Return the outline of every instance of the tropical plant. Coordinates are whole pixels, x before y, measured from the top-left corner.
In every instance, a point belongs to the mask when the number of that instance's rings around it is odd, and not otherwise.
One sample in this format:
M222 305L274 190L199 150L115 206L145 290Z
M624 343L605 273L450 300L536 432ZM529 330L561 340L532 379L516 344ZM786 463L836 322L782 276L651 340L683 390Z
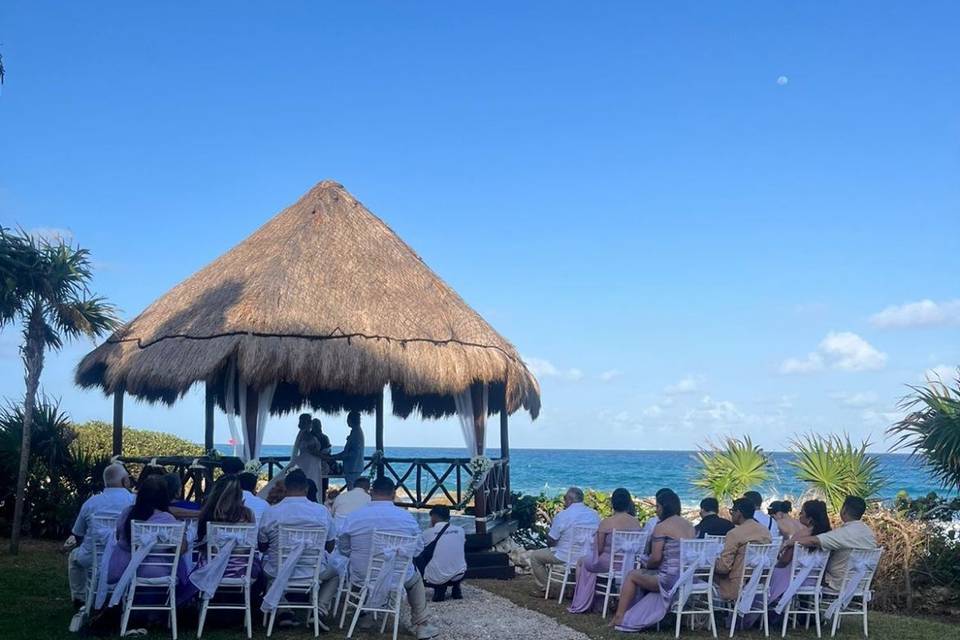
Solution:
M954 389L940 379L930 381L926 387L910 387L913 392L901 401L900 407L909 413L901 420L888 429L888 434L896 438L893 450L908 449L922 459L925 465L942 483L945 488L960 489L960 379L953 381Z
M66 341L82 336L99 337L119 326L115 308L102 298L90 295L88 287L92 274L88 250L70 246L62 240L52 241L36 238L23 231L13 235L4 230L0 235L0 273L4 277L0 294L0 328L16 322L22 326L23 338L21 353L25 371L25 386L22 437L16 487L16 502L11 532L10 551L15 554L19 549L30 458L30 441L39 384L47 349L59 350Z
M166 456L204 456L204 448L200 445L167 433L128 427L123 427L123 448L125 457L136 458L149 458L161 453ZM91 421L74 425L77 438L74 446L96 455L112 456L112 424L100 421Z
M706 491L721 501L741 496L744 492L765 482L769 476L769 457L760 447L753 444L749 435L740 439L729 437L719 443L710 443L695 454L699 467L693 485Z
M846 497L851 495L867 499L875 496L886 483L878 459L867 453L870 443L866 439L856 446L847 435L835 435L825 436L810 434L792 441L791 448L795 455L789 464L794 468L797 478L806 483L818 494L822 496L835 513L839 512Z

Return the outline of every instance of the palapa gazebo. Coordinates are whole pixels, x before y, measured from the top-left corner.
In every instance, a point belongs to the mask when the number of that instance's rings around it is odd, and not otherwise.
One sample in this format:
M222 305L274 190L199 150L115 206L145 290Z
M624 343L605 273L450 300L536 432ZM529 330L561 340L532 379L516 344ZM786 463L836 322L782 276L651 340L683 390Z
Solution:
M324 180L228 252L169 291L80 361L75 380L81 387L98 387L114 397L114 451L122 454L123 395L171 405L197 383L206 384L205 446L213 449L213 421L215 405L227 412L233 433L243 441L245 458L258 458L267 413L282 414L308 407L327 412L353 409L376 414L376 449L383 451L384 389L389 386L394 414L405 418L416 412L426 418L460 415L471 456L483 453L486 415L500 414L502 467L508 496L508 415L522 408L535 418L540 410L539 385L514 348L448 286L392 230L337 183ZM418 482L423 470L417 467L417 494L412 501L426 503Z

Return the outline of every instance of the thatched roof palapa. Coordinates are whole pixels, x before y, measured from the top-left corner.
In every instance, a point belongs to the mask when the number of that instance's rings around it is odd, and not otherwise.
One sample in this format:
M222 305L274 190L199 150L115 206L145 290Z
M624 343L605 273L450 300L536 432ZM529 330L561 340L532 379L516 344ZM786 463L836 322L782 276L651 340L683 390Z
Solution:
M499 411L505 397L509 413L523 407L535 418L540 408L539 385L514 348L452 290L392 230L337 183L323 181L228 252L168 292L79 362L75 382L84 387L100 387L108 394L120 389L138 398L171 404L198 382L208 381L221 390L228 368L234 361L239 375L257 390L277 381L271 412L281 413L307 406L328 411L345 409L372 410L383 388L389 384L395 414L405 418L415 410L429 418L455 414L453 396L477 381L491 385L490 412Z

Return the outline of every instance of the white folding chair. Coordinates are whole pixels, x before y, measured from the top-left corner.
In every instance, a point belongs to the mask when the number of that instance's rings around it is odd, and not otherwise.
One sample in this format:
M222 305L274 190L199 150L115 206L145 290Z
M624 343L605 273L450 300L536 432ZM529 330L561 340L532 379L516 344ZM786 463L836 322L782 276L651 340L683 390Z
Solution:
M345 562L340 574L337 590L331 612L332 616L336 616L345 593L349 590L349 584L348 580L349 572L349 563ZM339 543L339 534L343 529L347 516L339 515L334 517L335 528L338 537L337 546ZM344 626L341 621L341 628Z
M137 610L168 611L168 620L173 640L177 640L177 625L176 602L177 571L181 558L181 549L184 539L185 524L181 522L177 523L156 523L133 521L131 525L131 554L135 555L145 544L147 540L157 539L155 545L140 565L127 590L121 624L121 637L126 635L131 612ZM136 595L138 590L143 594L158 595L164 597L163 604L136 604ZM158 574L153 577L141 576L142 573Z
M831 637L835 636L843 615L862 616L863 635L868 638L868 604L872 596L871 586L883 549L855 549L850 552L847 561L846 569L840 590L836 591L826 587L822 588L821 605L827 611L836 600L841 599L837 612L833 615Z
M810 617L814 618L817 637L821 638L821 627L820 604L822 596L822 587L821 582L831 552L822 550L812 550L794 543L793 557L790 567L788 588L796 580L803 576L803 582L790 596L789 601L783 602L782 638L786 635L788 623L792 615L794 629L799 615L806 615L806 627L809 628ZM783 593L782 599L789 594Z
M292 574L276 607L267 616L267 637L271 636L279 609L304 609L308 611L308 622L312 616L315 637L319 635L319 592L320 586L319 575L325 563L327 530L325 526L307 527L290 527L280 525L278 534L277 567L282 567L295 548L302 544L304 549L296 563ZM306 601L289 600L290 593L306 597Z
M764 632L765 636L769 636L769 618L768 613L769 583L773 568L775 567L779 551L779 545L771 544L760 544L748 543L744 551L745 555L743 572L738 589L738 594L734 602L717 600L714 603L714 610L730 612L730 625L729 636L733 637L738 619L744 616L757 614L762 617ZM752 595L744 593L744 588L758 571L759 573L756 592ZM741 611L741 602L746 602L746 609Z
M197 639L202 636L207 613L209 609L228 610L243 610L245 626L248 638L252 637L252 619L251 598L252 568L257 546L257 526L253 524L232 524L208 523L206 536L207 562L210 563L222 553L229 553L226 569L215 593L210 598L203 594L197 633ZM237 596L242 596L243 603L228 600L219 602L214 601L215 596ZM231 549L223 549L231 539L237 541Z
M716 558L722 549L723 543L723 535L713 538L681 540L680 563L680 576L690 573L693 579L679 586L672 607L676 620L674 637L679 638L683 615L691 616L691 630L696 615L707 614L709 621L709 627L713 637L717 637L714 609L714 597L713 577Z
M603 604L602 617L606 617L611 598L619 598L622 586L622 580L625 573L624 564L628 567L626 571L632 570L636 567L638 556L643 553L649 534L640 530L629 530L621 531L615 530L610 533L612 537L610 559L607 571L597 574L597 584L594 593L604 596Z
M117 520L120 514L114 513L105 513L93 516L88 534L93 541L92 548L93 553L91 566L88 572L87 590L84 608L84 613L87 618L92 614L100 572L100 565L107 545L115 535Z
M558 603L562 603L566 587L575 584L575 573L578 560L588 553L598 528L595 524L588 526L578 526L573 528L573 541L563 558L558 558L559 563L548 565L548 572L544 599L549 599L551 582L557 581L561 586Z
M726 536L724 535L710 534L704 534L703 540L713 541L717 541L722 544L725 540Z
M364 580L358 592L352 588L347 592L344 607L344 616L352 606L354 613L346 637L351 638L362 612L366 611L375 615L384 614L380 632L384 632L389 617L393 615L393 640L397 639L405 582L408 571L412 566L413 557L418 538L379 531L375 531L372 540L371 553ZM384 586L389 589L384 603L369 602L374 590Z

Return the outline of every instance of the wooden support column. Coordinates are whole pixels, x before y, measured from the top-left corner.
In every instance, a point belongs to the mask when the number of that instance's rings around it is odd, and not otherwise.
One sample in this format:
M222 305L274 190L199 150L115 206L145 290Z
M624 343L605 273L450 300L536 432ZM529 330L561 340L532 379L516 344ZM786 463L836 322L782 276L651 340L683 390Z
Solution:
M207 381L205 387L205 436L204 440L205 452L208 452L214 448L214 414L215 402L213 385L211 381Z
M471 452L471 457L476 455L485 448L485 437L486 415L484 410L483 395L484 387L483 383L473 383L470 388L473 413L473 425L478 451ZM476 521L476 533L481 534L486 534L487 496L486 487L482 486L476 490L474 498L474 510Z
M123 433L122 435L123 420L124 390L121 388L114 392L113 401L113 423L112 442L113 456L122 455L122 447Z
M509 460L510 456L508 413L506 398L506 390L504 390L503 404L500 413L500 458L505 461L503 471L505 476L506 500L508 507L512 507L511 491L510 486L510 464Z
M256 448L257 446L256 436L259 394L252 386L248 386L246 393L246 420L247 430L246 437L251 459L258 457L259 453Z
M381 389L376 405L375 420L375 444L377 452L382 452L384 448L384 391ZM384 467L382 462L377 465L377 478L383 477L384 473Z

